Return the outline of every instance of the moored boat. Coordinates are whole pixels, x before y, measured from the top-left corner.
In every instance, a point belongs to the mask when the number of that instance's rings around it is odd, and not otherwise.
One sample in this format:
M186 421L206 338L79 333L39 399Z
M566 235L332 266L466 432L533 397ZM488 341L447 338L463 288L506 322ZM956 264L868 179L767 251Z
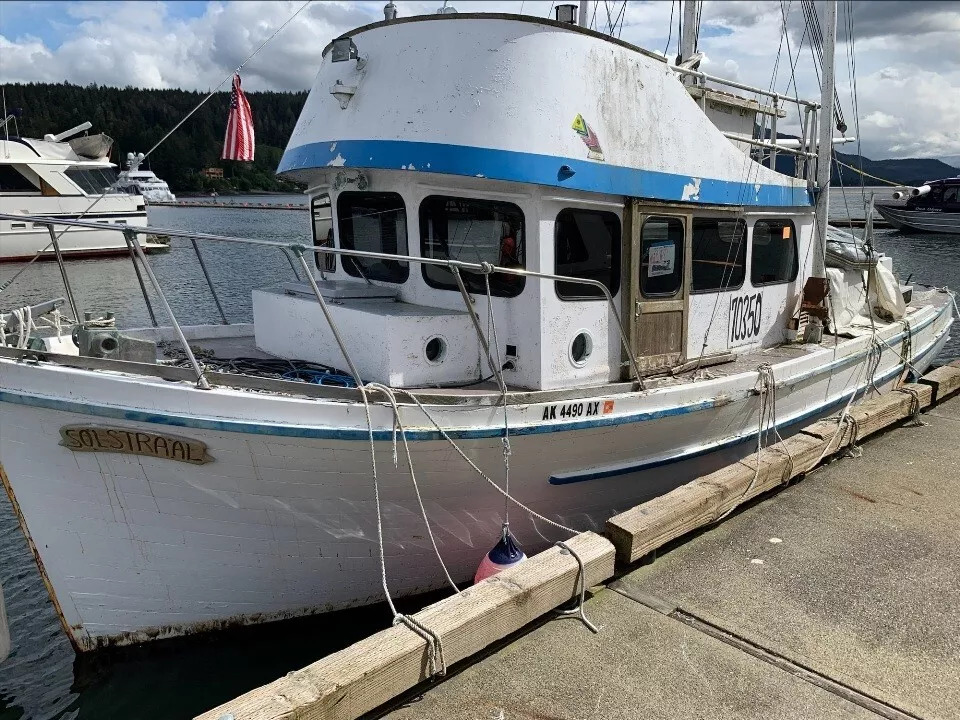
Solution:
M181 327L170 314L171 326L120 331L106 318L82 319L74 334L34 331L29 324L45 307L8 316L0 363L2 478L41 562L66 631L81 651L375 602L383 598L383 577L393 595L415 594L470 579L510 515L510 533L531 553L575 530L598 529L613 514L750 453L777 452L776 437L927 368L950 336L952 297L938 289L902 297L890 258L867 251L829 261L825 220L831 151L829 121L814 153L815 102L787 98L805 110L804 147L775 149L802 157L797 177L776 172L775 151L726 137L679 79L704 76L614 38L570 23L499 14L444 14L373 23L336 39L324 49L320 71L281 162L279 173L309 186L314 246L153 229L205 243L254 243L294 258L299 277L253 293L253 324ZM155 299L164 291L137 254Z
M907 202L901 204L881 203L874 204L877 212L894 227L904 232L949 234L960 235L960 176L953 178L929 181L918 187L894 193L894 199L901 200L905 197Z
M167 183L161 179L150 169L142 170L140 166L144 159L144 153L127 153L127 168L120 172L117 182L117 189L132 195L141 195L148 203L161 202L176 202L176 197L171 191Z
M57 135L47 135L42 139L25 138L7 134L0 138L0 212L16 217L0 220L0 262L29 261L39 254L41 259L55 259L57 250L46 227L30 220L26 216L91 220L94 227L58 228L58 245L62 256L75 258L127 254L128 247L122 234L108 231L105 226L128 226L145 224L147 216L142 195L124 193L117 188L116 167L108 160L112 141L107 135L78 135L91 127L88 122ZM137 240L147 252L168 249L166 244L140 236ZM4 120L4 126L12 120L12 115Z

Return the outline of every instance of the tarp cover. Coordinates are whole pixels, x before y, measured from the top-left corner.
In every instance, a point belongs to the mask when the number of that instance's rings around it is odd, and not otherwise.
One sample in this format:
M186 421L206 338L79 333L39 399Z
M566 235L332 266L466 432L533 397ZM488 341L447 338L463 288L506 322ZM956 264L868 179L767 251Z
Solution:
M870 315L873 308L874 324L884 324L901 319L906 315L906 307L899 284L891 271L881 263L877 263L870 271L827 268L830 291L829 295L836 334L854 337L871 334L872 330ZM870 298L867 297L867 272L869 272Z

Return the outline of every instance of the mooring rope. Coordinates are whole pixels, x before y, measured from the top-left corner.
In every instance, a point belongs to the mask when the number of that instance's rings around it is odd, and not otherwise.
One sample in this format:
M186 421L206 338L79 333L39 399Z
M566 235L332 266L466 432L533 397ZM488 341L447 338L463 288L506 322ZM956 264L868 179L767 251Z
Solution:
M508 493L482 471L437 422L413 393L405 389L398 388L397 391L406 394L419 408L438 432L455 450L460 456L480 477L511 502L524 511L530 516L573 535L583 532L571 528L554 521L538 513Z
M438 560L448 581L455 593L459 594L460 590L452 578L447 568L439 550L433 531L431 527L416 477L413 463L405 429L400 418L400 412L394 392L391 388L383 384L370 382L366 384L367 389L379 391L385 395L392 406L394 418L393 453L394 466L398 468L398 460L396 436L396 431L398 427L404 448L411 480L428 535Z

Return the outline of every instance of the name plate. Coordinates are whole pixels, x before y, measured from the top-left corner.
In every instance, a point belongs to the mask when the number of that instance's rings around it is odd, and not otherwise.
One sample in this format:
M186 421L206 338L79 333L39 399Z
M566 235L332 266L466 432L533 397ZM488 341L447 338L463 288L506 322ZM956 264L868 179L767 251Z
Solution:
M60 428L61 445L75 452L110 452L141 455L201 465L215 460L208 454L206 443L174 435L157 434L114 427L79 425L68 425Z

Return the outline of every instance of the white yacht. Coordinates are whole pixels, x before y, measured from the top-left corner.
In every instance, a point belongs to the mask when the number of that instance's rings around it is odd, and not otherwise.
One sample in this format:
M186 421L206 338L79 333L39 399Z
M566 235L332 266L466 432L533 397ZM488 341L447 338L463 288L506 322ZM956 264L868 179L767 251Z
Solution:
M134 195L142 195L147 202L174 202L176 198L165 181L159 178L153 171L148 169L144 170L140 169L140 165L145 157L143 153L127 153L127 169L119 173L117 187L124 192Z
M147 219L143 196L128 194L117 189L117 174L108 157L113 140L105 134L78 135L91 127L89 121L56 135L46 134L42 140L5 135L0 140L0 212L5 214L73 220L80 219L106 225L143 225ZM38 253L43 257L56 257L48 227L28 220L0 219L0 261L28 261ZM129 252L123 234L90 228L61 228L57 232L63 232L58 242L62 255L69 257L89 257ZM141 236L140 241L145 250L168 249L167 245L149 241Z

